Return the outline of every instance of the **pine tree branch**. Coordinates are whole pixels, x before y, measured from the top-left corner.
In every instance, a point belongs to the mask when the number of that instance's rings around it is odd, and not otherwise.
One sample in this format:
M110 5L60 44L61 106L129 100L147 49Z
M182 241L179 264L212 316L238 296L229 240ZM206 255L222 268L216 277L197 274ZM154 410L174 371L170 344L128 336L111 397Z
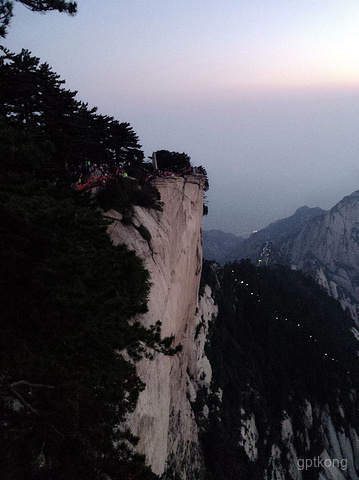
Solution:
M25 381L18 381L8 385L8 389L12 396L16 398L25 408L38 417L43 417L44 415L39 412L39 411L35 409L24 399L20 393L15 390L14 386L21 386L25 385L31 388L39 388L54 389L57 387L48 385L40 384L33 384L29 382ZM58 435L63 439L65 439L65 437L61 432L57 430L53 424L51 424L51 429Z
M8 388L8 389L13 396L19 400L22 405L32 413L36 415L37 416L41 416L39 412L32 407L13 387L14 386L9 385ZM17 383L22 383L20 382L14 382Z
M24 380L20 381L14 382L13 383L8 386L8 387L12 389L15 387L23 385L27 386L31 388L40 388L55 389L56 387L54 386L42 384L34 384L27 381L23 381Z

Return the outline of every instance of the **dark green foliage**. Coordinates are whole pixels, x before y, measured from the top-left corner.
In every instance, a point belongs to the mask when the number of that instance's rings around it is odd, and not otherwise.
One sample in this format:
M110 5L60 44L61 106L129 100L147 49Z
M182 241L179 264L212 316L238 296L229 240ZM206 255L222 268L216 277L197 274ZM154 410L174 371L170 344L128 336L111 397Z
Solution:
M156 152L157 161L158 169L162 171L179 172L189 169L191 166L190 158L187 154L183 153L175 152L170 152L166 150L161 150Z
M88 193L81 194L70 188L71 175L86 160L116 164L139 174L136 180L119 178L100 190L98 199L104 209L117 208L130 220L133 204L160 209L158 191L142 179L146 168L137 138L129 124L96 114L96 109L89 110L86 104L74 100L76 93L62 89L63 81L45 65L25 51L16 56L4 50L0 62L0 239L2 275L0 285L2 364L0 398L1 415L0 434L0 473L3 480L32 480L105 479L107 474L114 480L140 480L156 478L145 465L142 457L134 453L135 438L120 425L128 413L134 409L139 392L144 388L130 359L151 358L154 351L172 355L180 351L180 346L172 347L173 338L161 339L160 323L146 329L132 317L146 312L150 276L137 256L122 246L114 247L106 233L109 223L102 215L97 200Z
M205 168L201 165L197 167L196 168L197 173L199 173L205 176L204 192L207 192L209 189L209 182L207 172Z
M67 2L63 0L14 0L22 4L28 8L32 11L41 12L56 10L60 12L66 12L70 14L75 14L77 10L77 6L76 2Z
M208 215L209 210L208 203L206 196L206 193L209 189L209 181L206 169L201 165L197 167L196 168L197 172L205 176L204 191L204 195L203 214L204 216Z
M64 81L45 63L41 64L38 58L31 56L30 52L24 50L19 54L13 54L2 48L3 53L0 59L0 126L3 131L4 149L0 169L19 175L45 176L47 178L73 174L73 181L77 180L80 173L86 174L85 163L114 165L119 163L130 174L141 180L146 176L147 165L143 162L144 156L136 134L127 122L120 123L112 117L97 114L97 108L88 109L88 105L75 99L77 92L72 92L63 88Z
M63 0L15 0L28 8L32 11L37 12L44 12L49 11L56 10L60 12L68 12L71 16L75 14L77 10L77 6L76 2L67 2ZM13 6L14 2L6 0L0 0L0 36L5 37L7 32L6 28L8 26L13 15Z
M314 415L314 426L311 432L311 451L306 451L298 434L304 430L301 410L305 399L321 407L328 404L337 427L342 426L343 420L335 413L338 409L338 400L344 407L347 423L358 426L358 407L351 401L352 391L358 391L359 363L357 353L357 342L350 330L353 326L353 321L341 308L339 303L332 298L310 277L283 267L273 269L257 268L247 260L221 267L205 262L202 282L210 284L219 307L219 314L211 329L210 344L206 351L213 369L213 390L223 389L222 403L215 394L206 399L210 412L203 437L204 450L208 471L217 479L262 478L270 452L270 446L274 443L281 445L280 427L284 410L289 413L294 423L293 427L297 434L293 440L298 454L312 458L321 453L323 444L317 419ZM242 421L250 414L254 415L259 433L259 461L251 463L240 445ZM197 413L199 421L203 423L203 418Z
M160 325L147 330L137 322L129 323L130 318L147 310L146 300L149 289L148 274L137 257L123 246L114 247L106 233L107 223L83 196L73 191L38 183L3 184L0 208L2 277L0 295L2 315L1 334L3 352L1 401L2 411L2 457L0 468L3 478L29 479L102 478L102 473L111 471L114 479L128 478L117 473L123 469L138 478L150 478L151 473L142 466L143 474L138 473L138 459L125 445L134 441L126 432L114 428L135 406L138 394L143 387L132 365L119 353L125 349L135 358L151 354L149 348L172 354L179 350L171 348L172 339L160 340ZM19 408L14 411L13 402L20 397ZM70 464L73 477L66 477ZM45 457L45 464L40 468L38 464ZM124 444L120 438L128 438Z
M161 210L162 208L159 202L160 195L157 189L147 182L142 182L142 184L135 180L120 177L112 181L108 181L104 186L100 188L96 194L96 198L100 206L106 211L114 209L122 213L126 216L130 218L133 212L133 205L138 205L143 207Z
M9 24L11 19L13 15L13 3L12 1L4 0L0 0L0 36L5 38L6 32L7 34L6 29Z

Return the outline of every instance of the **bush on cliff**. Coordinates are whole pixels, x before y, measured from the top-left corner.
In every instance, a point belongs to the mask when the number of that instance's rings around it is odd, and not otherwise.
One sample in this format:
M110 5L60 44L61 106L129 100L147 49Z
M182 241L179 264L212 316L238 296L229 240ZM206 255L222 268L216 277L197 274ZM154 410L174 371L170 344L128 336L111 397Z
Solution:
M133 214L133 206L136 205L148 208L152 208L158 210L162 210L160 203L160 195L157 189L148 182L141 183L127 178L120 178L107 182L104 186L100 188L96 195L96 199L99 205L106 211L113 209L118 211L130 218Z
M191 167L190 157L185 153L174 152L170 152L166 150L161 150L156 152L156 154L158 169L162 171L177 172L181 172L187 170Z

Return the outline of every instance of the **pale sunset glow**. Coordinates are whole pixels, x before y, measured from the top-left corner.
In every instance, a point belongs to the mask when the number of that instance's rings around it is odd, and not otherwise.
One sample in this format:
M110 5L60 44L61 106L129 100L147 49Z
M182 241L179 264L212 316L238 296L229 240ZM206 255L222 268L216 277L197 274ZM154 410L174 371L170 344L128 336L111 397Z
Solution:
M78 14L73 18L58 14L35 15L18 4L4 45L17 53L23 46L48 63L66 82L67 88L78 91L78 97L99 108L100 112L131 123L147 155L158 149L186 152L196 164L202 164L207 168L211 187L209 193L210 214L205 220L205 228L218 228L235 233L262 228L270 222L291 214L301 205L329 208L344 196L359 188L359 2L355 0L195 0L107 0L103 2L92 0L78 0Z

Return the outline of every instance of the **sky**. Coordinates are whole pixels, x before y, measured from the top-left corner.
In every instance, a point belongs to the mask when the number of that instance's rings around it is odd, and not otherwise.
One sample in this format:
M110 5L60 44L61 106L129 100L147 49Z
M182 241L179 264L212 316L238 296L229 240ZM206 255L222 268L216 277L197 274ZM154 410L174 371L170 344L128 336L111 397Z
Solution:
M98 108L99 113L130 123L138 136L146 157L161 149L188 153L194 165L202 165L207 169L210 185L208 195L209 215L204 218L204 230L214 229L244 235L290 215L302 205L329 209L341 199L359 188L359 0L78 0L78 14L74 17L54 12L44 14L34 13L17 3L4 45L15 53L25 47L66 80L65 88L78 91L78 99Z

